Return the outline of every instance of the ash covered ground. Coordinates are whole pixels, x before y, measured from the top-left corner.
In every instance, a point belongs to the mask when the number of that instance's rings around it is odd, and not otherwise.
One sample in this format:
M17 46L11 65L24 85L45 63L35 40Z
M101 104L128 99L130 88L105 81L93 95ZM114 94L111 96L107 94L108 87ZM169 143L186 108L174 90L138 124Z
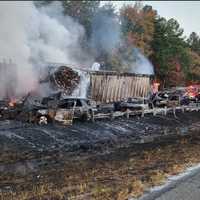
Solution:
M130 155L134 154L134 159L143 160L142 156L142 152L163 147L175 143L178 149L180 145L176 142L184 138L192 138L193 134L198 135L200 128L200 112L188 112L184 113L177 113L177 119L171 113L166 116L158 116L147 115L143 118L139 117L134 117L129 119L121 118L113 120L104 120L93 122L75 122L72 126L66 127L55 125L40 126L31 124L26 124L16 121L0 121L0 149L1 153L0 160L0 188L2 192L15 191L21 191L34 185L49 182L56 182L59 186L64 172L68 174L67 178L68 182L72 181L74 185L79 184L80 180L84 180L87 176L81 177L84 172L90 173L91 169L97 167L93 170L100 170L99 166L103 165L105 170L114 164L126 166L125 160L129 159ZM112 174L109 178L109 180L115 179ZM137 169L137 173L141 174L140 170ZM131 176L128 171L126 176ZM171 148L176 152L175 147ZM70 179L74 174L73 180ZM103 174L100 178L103 179Z
M0 148L1 152L8 151L13 149L21 151L23 150L40 152L45 151L61 150L65 152L87 151L94 150L105 150L106 147L110 148L125 147L129 146L131 144L149 142L154 139L173 134L187 134L190 129L194 129L198 125L200 114L199 112L189 112L185 113L178 113L176 119L173 115L161 116L158 115L153 117L152 115L146 116L142 118L138 117L134 117L129 119L123 118L112 120L104 120L93 122L76 122L71 126L48 125L41 126L29 124L25 124L17 121L0 121Z

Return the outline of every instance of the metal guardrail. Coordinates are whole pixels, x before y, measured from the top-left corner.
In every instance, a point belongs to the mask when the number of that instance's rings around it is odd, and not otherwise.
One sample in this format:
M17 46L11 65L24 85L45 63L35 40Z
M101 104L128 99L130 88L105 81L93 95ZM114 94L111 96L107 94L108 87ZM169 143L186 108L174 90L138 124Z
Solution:
M135 116L139 115L142 117L143 117L147 114L151 114L154 116L161 114L162 115L166 115L170 112L174 114L175 118L176 116L176 111L181 110L183 113L189 111L199 111L200 109L200 103L194 103L187 106L176 106L172 107L156 108L155 107L152 109L143 109L138 111L134 111L128 110L124 112L119 111L115 112L107 113L102 113L94 114L93 117L93 121L95 121L95 119L101 119L108 118L113 119L119 117L123 117L124 115L127 119L128 118L131 116Z

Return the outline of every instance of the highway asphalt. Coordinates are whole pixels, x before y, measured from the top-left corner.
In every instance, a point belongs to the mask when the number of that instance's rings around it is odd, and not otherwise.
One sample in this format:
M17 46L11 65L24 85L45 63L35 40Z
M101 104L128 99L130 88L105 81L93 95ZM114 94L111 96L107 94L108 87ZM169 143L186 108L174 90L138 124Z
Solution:
M177 178L172 179L170 182L159 189L148 192L142 197L138 200L200 200L200 167L198 166L199 167L190 171L184 175Z

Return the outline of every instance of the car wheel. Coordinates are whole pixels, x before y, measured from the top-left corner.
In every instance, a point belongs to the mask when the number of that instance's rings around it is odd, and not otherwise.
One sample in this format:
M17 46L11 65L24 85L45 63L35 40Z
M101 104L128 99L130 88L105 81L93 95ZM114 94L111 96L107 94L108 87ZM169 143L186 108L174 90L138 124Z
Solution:
M39 125L47 125L48 124L48 120L46 116L40 116L39 120L38 124L39 122Z

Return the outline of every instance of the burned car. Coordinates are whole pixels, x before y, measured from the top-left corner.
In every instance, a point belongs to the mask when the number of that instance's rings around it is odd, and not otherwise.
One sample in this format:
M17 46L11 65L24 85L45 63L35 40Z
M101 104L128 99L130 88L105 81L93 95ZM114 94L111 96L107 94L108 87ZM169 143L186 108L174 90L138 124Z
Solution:
M39 109L36 116L39 117L39 123L44 124L48 123L49 121L53 121L58 122L64 124L72 124L73 119L79 119L85 121L90 120L96 110L96 107L94 103L90 100L85 98L73 97L66 97L59 100L59 99L46 98L41 102L47 107L43 109ZM44 103L45 100L45 104Z
M168 98L167 107L170 107L179 106L182 101L183 104L182 97L180 94L175 93L170 93Z
M199 85L191 85L187 87L186 86L186 90L184 95L183 95L185 100L186 98L187 100L187 102L188 104L193 103L198 103L200 100L200 89Z
M129 110L133 111L145 109L148 109L148 100L143 98L129 98L125 100L120 102L116 102L114 105L115 109L115 111L124 111Z
M167 91L161 91L163 92L158 92L154 94L150 97L150 102L149 104L150 108L157 107L163 107L167 106L168 102L169 94Z
M0 100L0 118L3 119L10 119L8 120L18 119L20 115L25 109L25 102L27 99L28 94L24 97L16 99L14 97L13 99L5 98L4 100Z
M181 93L173 90L169 90L171 91L162 91L157 93L153 95L152 94L151 101L151 107L150 105L151 109L153 107L170 107L177 106L181 104L182 105L186 103L185 99L183 99L183 97Z
M69 97L67 98L66 98L59 100L57 105L56 108L57 112L56 110L57 115L60 113L64 112L64 110L73 110L73 118L78 119L85 120L83 121L91 119L93 114L96 110L96 107L94 103L90 100L85 98Z

